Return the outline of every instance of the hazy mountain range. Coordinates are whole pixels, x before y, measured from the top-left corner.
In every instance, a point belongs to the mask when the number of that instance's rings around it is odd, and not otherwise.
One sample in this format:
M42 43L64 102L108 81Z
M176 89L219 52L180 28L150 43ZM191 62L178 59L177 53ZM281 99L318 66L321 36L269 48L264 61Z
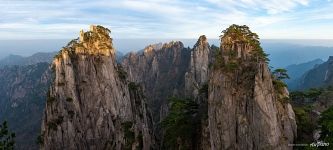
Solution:
M327 60L327 56L333 55L333 40L270 40L265 39L261 40L262 46L266 52L271 55L269 56L270 62L270 66L276 67L285 67L289 65L296 64L304 63L312 60L317 59ZM69 40L63 39L57 40L54 39L50 40L0 40L0 60L10 55L29 56L39 52L55 52L59 50L63 45L66 45ZM193 47L197 39L114 39L114 46L116 50L124 54L125 54L131 51L136 51L144 49L148 45L163 42L161 43L165 43L174 40L174 41L181 40L185 47ZM219 46L219 39L208 39L209 43L213 45Z

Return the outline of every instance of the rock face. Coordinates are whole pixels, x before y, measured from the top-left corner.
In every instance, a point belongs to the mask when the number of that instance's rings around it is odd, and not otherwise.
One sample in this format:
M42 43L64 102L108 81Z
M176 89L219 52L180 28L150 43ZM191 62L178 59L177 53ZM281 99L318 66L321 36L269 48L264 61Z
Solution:
M199 89L205 84L207 84L208 78L208 66L210 62L210 47L208 43L207 38L203 35L201 36L200 36L192 51L191 52L191 57L189 66L189 70L185 75L185 83L186 95L189 97L194 97L198 96L199 92Z
M158 124L153 125L149 110L146 105L146 98L149 107L153 110L155 123L159 123L172 111L168 112L169 104L168 99L173 96L178 97L184 106L189 99L194 101L193 107L176 109L174 113L189 117L194 120L196 126L190 126L192 131L176 133L175 144L178 149L185 145L193 149L293 149L287 145L293 142L296 132L295 116L290 104L288 103L289 93L280 80L273 77L268 67L266 55L260 46L257 35L251 32L248 27L233 25L224 31L220 48L210 47L205 36L199 38L193 49L185 48L181 42L173 42L148 46L141 52L128 54L121 61L121 65L117 64L114 50L108 29L100 26L92 26L89 32L80 31L80 38L71 41L67 46L62 49L53 62L54 78L48 96L42 128L42 149L164 149L163 131ZM190 140L182 140L180 134L187 134L190 132L196 134L191 134ZM175 121L171 118L168 123L177 122L176 128L187 123ZM154 134L158 134L156 144L155 138ZM179 119L179 115L174 116Z
M36 140L40 131L40 126L43 112L45 104L45 99L48 87L49 87L50 76L49 63L37 63L37 64L25 66L7 66L0 69L0 122L7 120L11 129L16 135L15 142L16 140L15 149L22 150L38 149L38 144L36 144Z
M208 107L208 114L211 149L292 149L292 147L288 147L288 143L292 143L296 134L296 125L294 113L290 104L282 101L283 98L288 98L288 91L284 88L279 91L274 88L272 76L265 60L265 56L259 44L257 35L253 33L245 26L233 25L225 30L221 40L221 51L217 56L210 73Z
M62 49L53 61L53 68L55 77L48 96L42 127L42 136L43 140L42 149L147 149L152 149L154 144L151 124L151 120L141 88L135 83L127 81L126 74L119 65L118 67L115 60L115 51L112 45L112 40L109 36L110 30L101 26L91 26L90 31L86 32L81 31L79 40L72 40L67 46Z
M166 115L167 111L168 98L172 96L184 96L184 75L187 70L189 62L190 57L190 49L184 48L183 43L179 42L169 42L171 43L162 44L150 45L144 49L143 53L130 53L123 59L122 64L124 68L127 72L129 77L129 80L135 82L140 83L144 87L147 98L150 106L153 110L154 114L154 120L158 122L162 118Z
M165 44L157 44L146 47L142 53L131 53L124 58L122 64L129 75L129 80L140 83L145 87L145 94L150 102L150 106L154 111L155 122L158 123L163 120L166 115L168 115L168 109L169 103L168 98L173 96L183 98L190 98L200 103L202 107L207 107L207 96L201 96L206 94L199 93L203 86L207 87L208 75L208 66L210 62L210 47L205 36L201 36L198 40L193 49L185 48L181 42L172 42ZM208 120L202 120L202 129L197 132L202 132L196 141L200 142L195 144L194 148L200 149L201 145L207 145L205 148L209 147L209 135L207 128L208 124ZM162 143L159 145L163 145L163 132L157 127L158 138Z
M211 49L205 35L199 37L197 42L194 46L191 52L191 56L190 63L188 68L188 72L186 72L185 77L185 96L195 101L199 106L199 114L207 114L208 87L209 65L211 62ZM209 132L208 125L208 121L206 117L200 117L200 128L198 129L199 135L195 141L199 141L196 146L195 149L210 149Z

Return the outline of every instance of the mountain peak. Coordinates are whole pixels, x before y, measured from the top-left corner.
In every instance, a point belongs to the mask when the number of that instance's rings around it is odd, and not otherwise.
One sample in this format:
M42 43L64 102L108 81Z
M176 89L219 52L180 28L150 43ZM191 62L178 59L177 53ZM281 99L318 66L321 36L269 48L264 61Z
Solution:
M258 61L259 60L268 61L267 55L263 50L260 45L259 38L257 34L252 32L247 25L236 25L234 24L225 30L221 32L224 34L220 36L221 38L221 47L223 51L223 52L227 57L233 59L231 58L253 59Z
M208 43L207 40L206 36L205 35L201 35L195 45L195 47L202 45L204 45Z
M183 48L184 46L182 42L180 41L172 41L168 43L164 43L162 47L163 48L173 48L171 47L178 48L176 47L180 48Z
M162 47L163 46L161 42L160 43L152 44L151 44L146 47L145 46L144 53L150 53L154 51L155 50L160 50Z
M82 30L80 31L79 38L71 40L60 52L55 58L59 58L62 54L62 53L66 52L70 54L80 54L101 55L107 56L111 55L115 56L115 51L112 44L112 39L109 34L112 32L109 29L99 25L91 25L90 27L90 31L85 32Z

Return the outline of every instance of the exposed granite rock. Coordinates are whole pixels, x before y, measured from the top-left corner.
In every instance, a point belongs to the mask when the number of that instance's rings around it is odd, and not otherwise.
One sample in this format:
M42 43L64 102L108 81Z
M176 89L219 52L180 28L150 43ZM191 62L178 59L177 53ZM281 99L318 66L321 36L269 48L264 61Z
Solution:
M151 45L147 46L142 53L131 53L123 59L122 64L127 72L130 80L131 81L140 83L145 88L145 94L154 113L154 120L158 122L162 118L167 114L167 110L168 98L172 96L184 96L184 76L186 71L188 67L189 62L190 50L185 48L181 42L170 42L170 43Z
M208 124L208 120L206 116L207 114L207 107L208 93L206 93L208 89L208 69L211 59L211 53L210 55L211 50L209 44L205 35L199 37L197 42L194 46L191 52L191 57L188 71L185 75L185 92L186 96L196 101L199 105L200 122L200 128L198 131L199 135L195 141L199 141L197 144L196 149L210 149L209 133Z
M203 35L201 36L200 36L192 51L191 52L191 58L189 67L189 71L185 74L185 83L186 95L189 97L194 97L198 96L199 92L199 89L205 84L207 84L208 78L208 66L210 62L209 58L210 54L210 47L208 43L207 38Z
M183 43L171 41L170 43L150 45L145 48L142 52L134 53L129 54L123 59L122 64L127 72L129 77L130 81L139 83L145 88L144 92L147 97L149 105L153 112L153 116L155 124L154 127L157 138L160 143L159 146L162 146L163 140L163 132L159 126L161 121L168 115L169 105L169 98L174 96L177 97L184 97L185 80L184 76L186 71L187 71L190 57L190 49L184 48Z
M58 54L53 62L55 78L50 90L42 127L44 144L41 149L143 149L160 148L163 143L163 131L157 129L158 138L162 143L157 143L157 147L154 147L154 137L151 129L159 128L157 124L153 124L144 100L146 95L149 107L153 109L155 123L159 123L168 113L168 98L172 96L183 97L189 97L199 105L196 118L200 119L200 129L195 129L200 137L193 137L196 142L189 143L193 149L293 149L287 145L293 142L296 131L295 116L290 104L284 100L289 98L287 88L275 88L274 79L267 65L267 60L260 46L257 35L249 31L248 27L234 25L224 31L220 48L222 50L212 52L205 36L201 36L192 50L185 48L181 42L173 42L148 46L141 52L128 54L122 60L121 65L117 65L115 61L115 52L112 45L112 40L109 36L109 30L100 26L92 26L91 31L85 32L81 31L78 39L72 41ZM212 59L212 53L217 56ZM176 143L182 147L182 143Z
M296 127L295 116L290 104L286 102L282 102L282 98L288 97L288 92L285 88L281 91L277 91L272 84L273 80L258 41L257 35L253 33L245 26L239 26L233 25L226 30L221 38L221 53L217 55L210 74L208 108L208 114L211 149L289 149L293 149L287 145L293 142L296 131Z
M121 67L116 65L115 56L115 51L112 45L112 40L109 36L110 30L101 26L91 26L90 31L86 32L81 31L79 39L73 40L59 52L53 62L53 66L55 77L48 96L46 108L42 126L43 144L41 149L142 149L149 149L153 148L154 140L152 132L151 121L141 89L136 83L132 82L128 83L126 79L126 74Z

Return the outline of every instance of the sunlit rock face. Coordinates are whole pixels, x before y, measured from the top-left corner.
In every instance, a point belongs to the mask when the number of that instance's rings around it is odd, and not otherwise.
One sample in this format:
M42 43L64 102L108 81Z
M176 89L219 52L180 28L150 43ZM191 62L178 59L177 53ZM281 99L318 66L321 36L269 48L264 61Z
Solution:
M152 125L150 114L146 108L146 102L140 87L135 83L127 81L126 74L115 62L115 50L112 45L112 40L109 35L110 30L101 26L91 26L90 31L86 32L81 31L79 38L71 41L67 46L63 48L55 58L52 65L54 77L48 96L42 127L42 135L43 143L41 149L137 149L151 149L154 143L151 124Z
M54 76L48 97L42 127L42 149L156 149L163 148L164 129L159 125L169 113L170 102L168 98L175 96L187 100L192 100L198 106L191 116L198 120L195 130L195 136L185 143L177 139L176 147L181 148L185 145L195 149L293 149L287 145L293 142L296 131L296 125L294 113L288 101L289 93L285 87L277 88L275 79L268 68L266 55L260 46L258 36L250 31L248 27L232 25L222 34L220 48L209 45L205 36L200 36L193 49L187 48L180 42L173 42L162 44L149 45L143 51L127 54L118 65L115 60L115 52L109 35L111 31L101 26L92 26L88 32L81 31L78 39L73 40L61 50L54 60L52 65ZM149 112L150 108L153 112L153 118Z
M186 95L190 97L196 97L199 93L199 91L200 87L207 83L208 79L208 66L210 62L210 57L209 59L210 53L210 47L208 42L206 36L202 35L203 36L200 36L192 51L191 52L191 57L189 67L189 71L186 73L185 78L185 83Z
M151 45L147 46L142 52L131 53L123 58L122 65L128 74L129 80L140 83L145 89L145 94L152 109L154 113L154 118L157 123L164 118L167 114L168 106L168 98L175 96L180 97L184 97L184 80L185 80L184 76L186 71L187 71L190 57L190 49L184 47L183 43L178 41L173 41L168 43Z
M162 43L147 46L142 52L128 54L123 60L122 64L129 75L129 79L142 84L145 88L145 93L152 109L154 112L155 123L160 123L168 113L169 102L168 98L172 97L172 96L184 98L190 98L190 100L198 101L206 101L202 103L207 103L207 99L206 96L201 96L199 93L200 88L205 85L207 86L209 57L210 51L210 47L205 36L201 36L192 49L188 48L185 48L181 42L172 42L161 44ZM198 141L193 148L201 148L204 142L207 146L204 148L209 148L209 136L207 130L207 119L202 127L203 131L198 131L200 136L196 137L195 141ZM158 138L160 142L160 145L163 145L163 130L159 129L157 124ZM201 137L201 132L204 134Z
M245 26L233 25L223 32L221 39L220 53L219 51L212 66L209 78L208 117L209 125L211 149L293 149L287 145L292 142L296 133L296 125L294 113L289 103L281 101L285 98L288 98L288 92L285 87L281 90L276 90L273 85L273 79L266 62L265 56L259 44L257 35L253 33Z
M197 141L193 149L210 149L209 132L208 125L208 121L206 117L201 117L207 115L207 101L208 97L207 93L209 70L209 65L211 62L211 48L209 44L205 35L201 35L191 51L190 61L189 65L188 70L185 75L185 96L196 102L199 106L200 120L200 124L197 135L196 139L193 141Z

